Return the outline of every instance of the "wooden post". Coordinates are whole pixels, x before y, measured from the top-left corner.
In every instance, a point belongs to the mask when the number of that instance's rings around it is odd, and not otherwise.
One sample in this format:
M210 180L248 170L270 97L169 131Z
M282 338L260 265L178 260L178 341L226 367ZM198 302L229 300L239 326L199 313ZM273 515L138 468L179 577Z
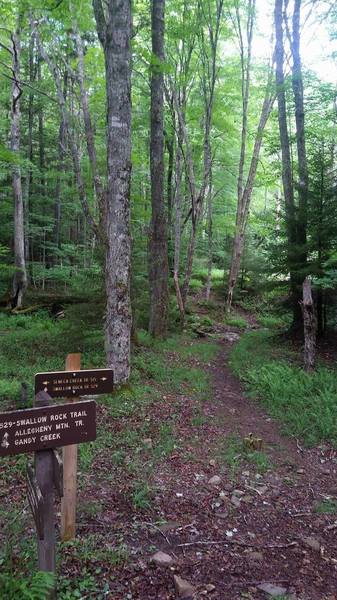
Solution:
M61 503L61 540L66 541L70 540L75 537L76 525L76 503L77 481L77 465L78 445L70 445L63 447L63 497ZM81 354L77 353L67 355L65 369L67 371L78 371L81 367ZM73 402L75 398L67 398L67 402Z
M38 566L40 571L45 571L55 573L56 569L55 552L55 523L54 500L54 479L53 456L53 451L48 449L35 452L35 475L37 483L42 494L43 503L41 524L42 530L38 536ZM50 402L50 398L48 394L44 392L40 392L35 398L35 407L47 406ZM52 592L50 597L54 597Z
M310 372L314 370L315 366L316 335L316 328L317 324L313 299L312 296L310 279L306 277L303 283L303 300L302 305L304 329L304 367L305 371Z

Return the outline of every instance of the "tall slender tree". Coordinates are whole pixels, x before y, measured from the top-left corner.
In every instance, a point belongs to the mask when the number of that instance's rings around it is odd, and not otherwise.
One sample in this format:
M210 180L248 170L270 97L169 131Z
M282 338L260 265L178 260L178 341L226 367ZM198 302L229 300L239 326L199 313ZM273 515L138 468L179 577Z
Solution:
M164 196L164 77L163 69L164 55L164 36L165 0L152 0L151 22L152 26L152 49L151 78L151 119L150 152L151 190L152 213L149 244L149 274L150 296L150 312L149 329L151 334L156 337L165 335L167 330L168 304L168 255L167 232L167 220Z
M252 155L249 164L248 173L245 178L245 173L247 169L247 146L249 105L251 72L251 59L253 34L255 19L255 0L249 0L247 10L246 41L243 36L240 8L236 4L234 21L239 43L240 52L242 113L240 154L237 183L237 204L235 230L228 281L226 304L227 313L231 309L233 294L237 281L240 269L245 240L245 236L251 200L257 169L262 142L263 133L274 103L274 91L271 86L272 74L272 64L268 66L266 89L255 137Z
M22 189L21 170L19 164L14 164L12 172L12 180L14 200L14 258L15 270L13 279L12 300L12 305L17 308L21 307L24 293L27 287L27 278L25 258L24 212L23 196ZM13 76L12 81L11 118L10 147L14 153L19 154L20 149L21 131L21 113L20 100L22 93L22 89L20 85L21 36L20 25L20 18L18 16L16 30L11 35L12 49L11 47L12 63L12 72Z
M294 184L295 177L288 128L284 68L284 60L285 56L283 27L286 16L287 2L283 0L275 0L275 9L274 13L275 21L276 43L275 49L278 116L282 161L282 177L285 207L285 213L287 236L287 259L290 277L290 290L293 313L293 322L292 327L298 329L302 328L303 317L300 304L302 297L302 284L306 275L307 250L306 244L308 186L308 174L305 141L303 90L303 84L300 51L300 26L301 0L295 0L294 6L291 48L293 58L292 79L292 85L295 109L296 136L299 180L297 188L298 192L298 207L296 207Z
M98 34L103 48L105 61L107 110L107 174L108 178L106 196L106 253L105 276L107 302L105 328L107 363L114 371L115 380L118 384L128 381L130 369L131 306L130 301L130 252L131 248L130 227L130 187L131 165L131 52L130 48L131 32L131 0L109 0L103 4L102 0L93 0L93 4Z
M302 67L300 51L300 33L301 11L301 0L295 0L294 4L292 24L292 36L291 51L293 60L292 75L292 85L295 109L296 136L296 140L298 164L298 180L297 184L298 200L297 235L298 257L298 261L300 265L299 282L300 286L306 277L304 272L307 261L307 223L309 183L305 135L305 113L304 108L303 85Z

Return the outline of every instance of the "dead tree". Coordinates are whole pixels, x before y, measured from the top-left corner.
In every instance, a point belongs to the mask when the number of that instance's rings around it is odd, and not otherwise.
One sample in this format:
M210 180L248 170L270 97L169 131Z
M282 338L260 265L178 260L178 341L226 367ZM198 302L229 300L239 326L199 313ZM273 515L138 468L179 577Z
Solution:
M306 277L303 283L303 298L302 307L304 330L304 368L306 372L312 372L315 367L316 337L317 323L314 304L312 295L310 278Z

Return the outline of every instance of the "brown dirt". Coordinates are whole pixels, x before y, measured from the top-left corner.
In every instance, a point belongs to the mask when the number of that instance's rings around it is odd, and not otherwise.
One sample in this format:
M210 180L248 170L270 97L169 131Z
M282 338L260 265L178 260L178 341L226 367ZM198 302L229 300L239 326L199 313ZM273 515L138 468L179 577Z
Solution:
M113 544L122 539L129 549L129 558L123 566L104 565L102 576L112 590L106 597L115 600L167 600L176 598L172 575L177 574L195 587L195 599L208 598L220 600L250 599L255 600L269 597L257 587L266 581L287 589L288 597L300 600L336 600L337 578L336 515L315 513L315 507L325 499L337 497L336 469L337 455L328 445L309 450L302 448L299 442L283 436L277 423L266 415L253 400L248 399L238 381L226 366L231 343L221 341L219 356L207 367L212 377L212 395L201 407L202 423L194 424L195 400L183 394L162 396L149 409L147 418L154 433L159 423L175 416L177 447L170 456L156 465L150 485L155 490L149 510L136 511L131 505L126 492L131 477L125 470L120 480L105 481L112 468L108 458L97 466L87 484L85 495L87 500L97 499L103 506L102 512L82 523L83 535L95 532L102 536L103 543ZM246 437L250 433L261 439L272 464L271 468L262 473L244 457L235 478L220 453L228 436ZM168 553L176 560L171 568L157 567L150 562L151 555L158 549ZM237 508L232 502L233 489L242 491L242 500ZM221 484L215 487L206 483L214 475L221 476ZM76 573L76 566L71 559L67 566L68 574Z
M281 586L287 590L287 597L299 600L337 600L337 514L321 514L314 509L327 498L337 500L337 453L327 445L312 449L304 449L299 442L283 436L277 423L262 411L255 401L249 399L227 365L230 343L220 339L218 356L205 367L212 377L212 392L209 399L197 405L195 398L182 390L179 394L167 393L159 388L155 401L148 405L141 419L135 414L112 420L109 426L113 438L126 428L130 431L139 429L142 419L148 424L146 437L153 439L155 448L159 424L174 421L176 446L167 457L155 462L149 483L152 493L149 507L135 509L131 500L131 491L135 480L141 481L152 459L152 452L141 447L134 449L121 465L116 465L110 451L98 452L89 474L80 476L78 533L76 543L65 545L59 553L61 574L72 580L83 577L83 568L90 574L99 569L98 579L111 590L104 595L83 591L83 598L106 598L110 600L172 600L176 598L173 577L176 573L195 587L194 599L229 600L260 600L269 597L257 587L266 582ZM250 434L263 440L264 452L270 459L271 467L264 472L250 462L242 449L238 471L234 473L224 458L224 449L230 435L242 439ZM170 568L156 567L149 559L157 549L169 553L176 561ZM116 565L113 554L108 560L106 551L122 544L128 548L128 558ZM25 493L21 478L10 482L10 489L6 488L6 499ZM107 409L101 405L98 410L100 422L108 420ZM207 483L213 475L222 477L218 487ZM76 554L76 548L88 548L87 556ZM233 489L242 500L233 505ZM191 359L191 366L201 363L195 359ZM90 538L94 545L94 551L90 550ZM180 360L172 353L171 360Z

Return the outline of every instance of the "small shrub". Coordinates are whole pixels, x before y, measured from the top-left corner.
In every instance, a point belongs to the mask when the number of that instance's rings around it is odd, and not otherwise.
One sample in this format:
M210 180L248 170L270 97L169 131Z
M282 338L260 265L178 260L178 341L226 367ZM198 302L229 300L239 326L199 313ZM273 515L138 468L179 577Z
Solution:
M225 323L230 326L235 327L242 329L246 329L248 324L246 320L242 317L238 315L234 316L227 316L225 320Z
M336 398L337 392L337 380L335 371L321 367L312 374L308 374L295 364L289 364L289 358L293 357L292 353L288 351L267 332L255 332L244 335L232 351L230 363L233 369L245 383L252 396L258 398L267 411L282 422L284 431L289 435L302 438L307 445L312 446L326 439L336 446L337 442Z
M203 282L197 279L191 279L189 285L189 289L192 291L197 291L203 288Z
M151 504L151 491L147 483L141 483L136 486L134 490L132 498L133 506L137 509L145 510L150 508Z

